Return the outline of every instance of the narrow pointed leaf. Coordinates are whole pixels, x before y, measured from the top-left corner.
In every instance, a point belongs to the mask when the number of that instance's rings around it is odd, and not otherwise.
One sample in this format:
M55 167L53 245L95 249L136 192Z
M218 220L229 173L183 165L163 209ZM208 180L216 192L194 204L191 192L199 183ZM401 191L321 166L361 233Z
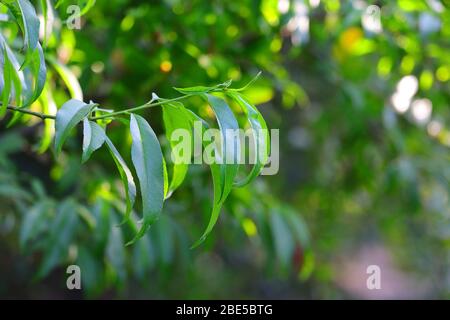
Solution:
M50 228L50 234L48 238L47 248L48 248L36 276L36 278L40 279L46 276L57 264L61 263L67 254L75 230L77 225L77 221L76 204L74 200L70 199L61 203L58 207L57 212Z
M206 238L213 228L218 219L220 212L226 197L222 197L224 190L224 177L222 174L222 165L214 162L210 164L210 168L213 182L213 202L209 221L205 231L202 235L191 247L191 249L196 247L203 243ZM209 125L201 118L190 110L187 110L191 121L200 121L202 124L202 131L209 129ZM203 133L204 132L200 132L200 137L195 137L195 139L202 139ZM202 140L205 147L209 142Z
M47 75L45 60L43 50L39 42L36 47L29 55L28 63L31 73L33 81L33 85L29 86L30 90L30 94L27 100L24 105L24 107L28 106L32 103L38 99L42 92L45 85L46 79L46 73Z
M0 117L2 117L5 113L7 109L8 104L9 104L11 89L11 70L9 60L6 54L4 54L3 76L3 82L4 84L2 92L2 106L0 110Z
M220 166L221 168L223 184L223 191L220 199L227 197L232 188L234 179L239 169L239 164L240 142L239 138L230 133L237 132L239 128L236 118L228 105L223 99L207 94L206 97L215 114L221 133L222 142L221 145L221 152L222 162Z
M118 151L110 139L105 135L105 141L115 162L120 174L122 182L124 186L126 199L126 209L123 222L122 223L126 222L130 217L132 209L134 205L136 194L136 186L134 181L133 176L130 170Z
M39 34L39 27L40 23L33 5L27 0L19 0L15 1L1 0L2 3L6 5L13 15L17 21L23 33L24 37L24 42L27 50L33 50L36 46L38 42Z
M91 154L102 146L105 141L105 132L103 128L93 121L89 121L87 118L83 118L83 146L82 163L86 162L90 158Z
M44 129L43 134L40 145L38 151L39 153L43 153L49 148L54 137L55 131L54 121L51 119L44 119ZM51 91L46 87L43 92L39 99L42 106L42 112L46 114L55 115L57 111L57 108L52 95Z
M81 87L76 77L70 69L66 66L62 64L53 57L49 57L48 59L53 68L54 68L64 82L70 94L73 99L83 100L83 95Z
M95 106L95 104L87 104L78 100L72 99L63 104L63 106L58 111L56 115L55 126L55 149L57 156L60 152L63 144L68 136L71 129L73 128L86 117L87 117L92 110Z
M238 103L238 104L243 110L245 114L253 132L253 141L254 159L252 159L254 163L253 167L249 174L242 180L235 182L234 185L240 187L247 185L256 178L264 167L268 160L270 140L266 123L263 117L256 107L249 103L241 94L229 91L228 96Z
M163 157L159 142L153 130L144 118L138 115L131 114L130 119L130 129L132 137L132 144L131 153L132 159L139 181L142 199L143 209L143 222L140 230L136 236L131 242L132 243L144 235L149 226L159 218L162 210L164 199L164 178Z
M179 187L184 180L188 170L188 161L183 161L188 159L183 159L183 156L174 150L180 142L172 139L175 131L180 129L190 133L192 132L192 126L191 122L186 114L186 110L182 103L168 103L163 105L163 118L167 140L168 140L171 147L171 157L173 164L173 168L172 177L169 186L169 195ZM190 145L192 145L192 141L190 141Z

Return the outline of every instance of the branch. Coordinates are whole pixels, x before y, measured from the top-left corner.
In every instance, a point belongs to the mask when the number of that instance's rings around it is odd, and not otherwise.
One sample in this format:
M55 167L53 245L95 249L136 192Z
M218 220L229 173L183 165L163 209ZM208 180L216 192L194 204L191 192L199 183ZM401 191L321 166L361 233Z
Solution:
M142 105L135 107L115 112L113 112L99 116L90 118L90 120L97 120L112 117L119 115L128 114L131 112L133 112L152 107L158 106L163 104L172 102L184 99L189 97L193 95L194 94L188 94L186 95L171 99L164 99L161 101L153 103L152 102L148 102Z
M49 119L56 119L56 116L52 115L45 114L37 112L32 111L27 109L8 105L7 108L9 110L16 112L20 112L26 114L33 115L33 116L41 118L42 120ZM1 102L0 105L2 105Z

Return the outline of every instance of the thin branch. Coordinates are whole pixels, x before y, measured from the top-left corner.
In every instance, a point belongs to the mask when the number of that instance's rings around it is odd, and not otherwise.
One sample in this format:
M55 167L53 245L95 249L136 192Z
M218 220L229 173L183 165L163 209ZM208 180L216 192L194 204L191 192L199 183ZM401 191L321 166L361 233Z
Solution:
M16 106L9 106L8 104L7 109L15 112L19 112L41 118L43 120L48 119L52 119L52 120L56 119L56 116L52 115L45 114L37 112L32 111L24 108L14 107Z
M139 106L115 112L108 113L100 116L90 118L90 120L96 120L113 117L116 116L126 114L148 108L158 106L163 104L172 102L184 99L189 97L193 95L194 94L188 94L186 95L171 99L164 99L163 101L155 102L156 103L148 102Z

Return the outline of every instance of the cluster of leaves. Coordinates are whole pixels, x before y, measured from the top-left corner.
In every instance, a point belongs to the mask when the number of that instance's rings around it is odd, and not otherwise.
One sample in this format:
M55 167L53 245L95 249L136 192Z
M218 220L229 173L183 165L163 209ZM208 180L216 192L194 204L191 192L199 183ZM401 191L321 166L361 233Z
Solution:
M10 10L7 11L17 24L23 35L23 45L24 57L16 57L16 53L11 49L4 37L0 34L0 70L2 74L0 85L1 97L2 105L0 109L0 116L4 116L8 105L11 101L17 108L26 108L36 101L42 92L46 79L46 68L42 46L39 42L39 27L40 23L33 5L27 0L14 1L6 0L0 2ZM18 112L11 121L10 125L16 122L20 117L22 113ZM23 60L22 64L19 64L19 59Z
M215 145L223 148L220 153L224 158L227 154L226 147L233 146L231 163L224 161L211 163L211 171L213 180L214 198L210 220L202 236L193 246L194 247L203 242L212 230L218 218L222 206L230 193L233 186L237 185L241 187L250 183L258 176L267 161L269 153L269 137L266 123L257 109L240 93L241 89L228 88L230 82L212 87L202 87L176 88L179 92L187 96L199 95L209 103L217 119L221 134L221 142ZM169 184L166 165L157 136L146 120L140 115L130 113L129 124L132 139L131 152L131 157L139 183L139 188L142 200L143 219L141 228L131 243L143 236L148 229L160 216L164 201L181 185L188 171L188 165L179 158L180 154L172 153L172 159L174 160L173 173ZM96 119L97 107L95 103L88 104L72 98L57 111L55 122L55 145L56 155L60 153L63 144L70 132L78 123L83 122L83 162L87 161L95 150L106 144L118 168L124 186L126 198L126 207L123 223L129 219L135 202L137 188L131 171L113 143L107 136L103 127L91 119ZM235 116L224 98L214 96L213 92L223 93L242 108L248 122L255 131L265 129L262 139L254 139L256 154L255 164L249 174L242 181L236 181L239 169L239 158L240 140L239 136L226 134L228 130L238 130L239 126ZM202 136L194 137L194 122L198 121L203 124L205 130L209 126L206 121L191 111L185 108L182 102L156 98L157 102L152 104L153 100L149 102L148 106L161 105L163 109L163 118L166 129L167 140L176 145L171 136L175 129L184 129L195 139L203 140ZM108 117L115 115L111 112Z
M28 0L3 1L17 22L23 34L26 52L22 66L17 70L19 63L2 36L3 85L0 89L2 93L2 113L4 114L10 102L14 103L18 115L39 97L43 90L46 78L46 71L43 51L39 41L39 21L34 8ZM129 121L132 140L131 155L138 179L142 201L143 219L141 228L131 243L143 236L148 229L160 216L164 201L183 181L187 172L187 165L175 162L171 181L169 185L165 161L156 134L144 118L131 112ZM71 99L62 105L55 115L55 150L57 155L61 152L62 146L73 128L79 123L83 121L83 152L82 159L85 163L94 151L106 144L118 168L124 184L126 199L126 209L122 224L129 220L134 204L137 190L132 173L114 145L105 132L105 128L90 119L99 111L103 113L94 102L88 104L76 99ZM221 132L223 154L226 155L225 147L229 145L227 130L239 130L236 118L225 100L210 93L222 92L241 106L252 128L258 130L263 128L267 130L267 125L256 107L250 104L246 98L239 93L242 89L228 89L232 81L212 87L200 87L180 88L176 90L188 96L198 95L204 98L211 106L217 118ZM228 197L239 169L237 150L235 150L232 163L212 164L211 168L214 184L214 200L210 221L204 233L194 246L200 244L211 231L217 220L223 203ZM164 107L164 120L170 142L172 133L176 128L182 128L193 134L193 121L200 121L206 125L206 121L186 109L182 103L157 98L158 104ZM265 149L264 154L261 158L258 151L255 166L246 179L237 185L243 186L251 182L259 174L268 158L269 137L267 133L262 139L255 139L256 150ZM25 78L36 83L30 97L26 95L31 91L26 89ZM233 147L240 150L239 137L234 136ZM31 76L25 77L23 69L30 65ZM54 63L63 75L67 73L61 65ZM44 2L44 11L49 11L48 2ZM108 118L113 118L116 113L109 113ZM42 115L42 118L53 117L52 115ZM22 105L22 92L26 97ZM11 121L18 121L16 115Z
M59 200L48 194L38 180L33 180L31 192L22 192L13 175L2 180L0 195L5 196L15 193L13 202L22 219L19 235L20 247L26 255L39 251L43 254L36 277L43 278L58 265L66 263L78 263L86 272L82 280L89 293L99 294L108 286L124 283L127 277L126 265L132 260L130 273L141 277L158 264L174 264L175 247L177 242L182 256L187 254L188 235L169 213L161 215L164 202L185 181L189 165L176 161L177 153L172 153L171 158L175 160L168 174L162 148L154 131L146 119L134 112L158 105L162 107L162 117L166 138L172 147L171 135L178 127L193 132L193 121L201 121L204 131L210 127L209 122L183 105L179 100L198 97L210 106L221 132L222 146L233 145L239 150L239 139L225 134L228 129L238 129L240 123L256 130L268 130L263 116L242 92L249 89L249 84L239 89L230 89L231 81L214 86L201 86L175 89L183 96L173 99L162 99L155 95L151 101L140 107L114 112L100 108L99 104L83 102L83 94L76 76L55 54L55 34L64 33L64 29L55 30L52 22L55 12L49 1L40 1L44 27L43 37L44 50L39 43L39 21L33 6L28 0L0 2L13 23L7 22L5 38L1 37L3 48L1 66L4 71L0 91L2 95L2 117L7 109L14 111L10 125L21 119L25 124L32 119L20 117L27 114L43 118L44 128L37 150L43 154L54 143L55 156L60 156L62 147L78 123L83 126L82 163L86 162L96 150L105 145L114 160L123 183L124 201L102 191L90 204L72 196ZM287 206L279 204L275 198L264 200L259 210L260 214L248 218L243 206L252 207L256 199L267 195L254 192L250 194L243 188L232 197L241 206L229 209L248 237L255 237L260 228L265 247L272 248L283 269L288 270L293 265L299 267L293 260L299 249L308 247L307 233L301 219ZM238 163L210 164L213 186L213 203L209 210L206 229L192 247L200 245L211 232L234 186L245 187L258 176L267 160L270 142L268 134L254 140L257 159L249 173L240 178ZM110 120L126 124L131 134L131 158L136 176L132 171L116 146L105 132ZM60 101L58 89L54 84L61 80L72 98L58 107L55 98ZM140 190L142 217L140 222L133 205ZM25 43L22 49L10 46L17 43L19 30ZM89 1L81 12L85 14L95 1ZM134 243L131 253L123 248L126 243ZM15 153L23 146L21 142L15 146ZM63 1L59 1L56 6L68 4ZM146 232L151 224L153 232ZM138 177L138 187L134 177ZM3 138L10 140L12 135ZM46 61L50 69L46 70ZM105 273L101 270L112 270Z

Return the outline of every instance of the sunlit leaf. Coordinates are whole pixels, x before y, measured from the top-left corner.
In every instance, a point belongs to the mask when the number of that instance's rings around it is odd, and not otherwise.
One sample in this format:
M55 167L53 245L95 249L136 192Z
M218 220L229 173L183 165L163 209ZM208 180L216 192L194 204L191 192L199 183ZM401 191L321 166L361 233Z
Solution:
M53 67L57 72L67 87L70 93L71 98L81 100L83 100L83 94L79 83L77 78L69 68L58 61L54 57L49 57L48 59Z
M203 242L212 230L218 219L221 207L231 191L235 177L239 168L239 158L240 144L239 137L230 133L240 129L235 117L228 105L223 99L208 94L203 96L208 101L216 116L221 134L221 147L220 154L221 160L219 165L211 164L211 170L213 178L214 194L213 208L209 222L202 236L194 243L192 247L196 247Z
M230 97L240 105L244 112L251 127L253 134L252 143L253 141L254 158L250 160L254 161L253 168L246 178L235 183L235 185L239 187L247 185L255 179L260 173L264 166L267 162L269 154L269 146L270 144L268 131L266 123L260 112L258 111L256 107L252 105L241 95L237 93L231 92L227 94Z
M175 139L174 132L179 129L191 133L192 131L192 126L191 122L186 114L186 110L182 103L173 102L171 103L163 104L163 118L165 129L165 133L171 147L171 156L173 163L173 171L169 186L169 195L181 185L184 180L188 170L188 164L191 158L187 159L186 155L181 155L175 149L181 141ZM192 146L192 140L188 143Z

